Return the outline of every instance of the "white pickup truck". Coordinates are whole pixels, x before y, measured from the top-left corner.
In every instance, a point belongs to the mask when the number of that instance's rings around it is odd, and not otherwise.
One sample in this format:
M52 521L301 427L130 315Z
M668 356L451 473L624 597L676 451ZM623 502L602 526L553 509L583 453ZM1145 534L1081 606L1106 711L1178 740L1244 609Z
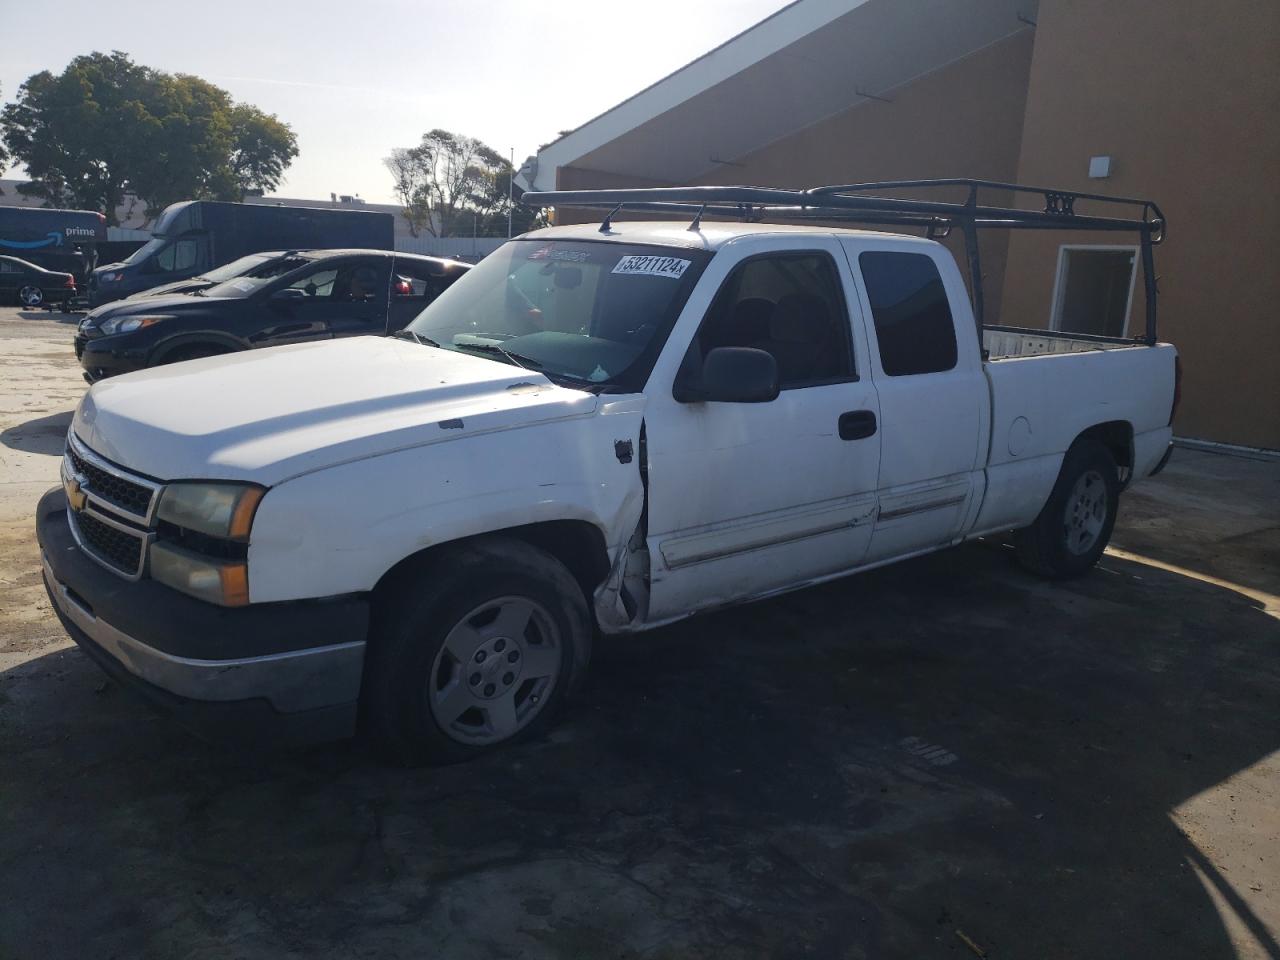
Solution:
M1172 346L987 329L980 340L961 273L945 247L925 238L826 227L727 223L610 222L539 230L507 243L437 299L401 335L304 344L202 359L99 382L82 399L67 438L62 484L39 503L38 528L48 592L68 632L106 671L203 731L296 741L349 736L359 723L391 754L407 762L460 760L544 728L584 674L594 634L637 632L705 611L779 593L1008 530L1029 568L1053 578L1082 574L1098 560L1111 534L1122 489L1162 468L1170 448L1176 361Z

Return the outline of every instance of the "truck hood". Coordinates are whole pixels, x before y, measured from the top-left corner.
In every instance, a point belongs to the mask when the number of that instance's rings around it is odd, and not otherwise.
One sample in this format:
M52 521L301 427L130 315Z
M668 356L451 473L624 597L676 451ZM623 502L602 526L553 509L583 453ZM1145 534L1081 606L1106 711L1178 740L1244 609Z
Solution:
M77 436L94 451L124 467L162 481L181 479L244 480L271 486L298 475L408 447L453 440L594 413L598 399L591 393L557 386L541 374L496 361L395 339L363 337L247 351L146 370L97 383L83 398L72 423Z

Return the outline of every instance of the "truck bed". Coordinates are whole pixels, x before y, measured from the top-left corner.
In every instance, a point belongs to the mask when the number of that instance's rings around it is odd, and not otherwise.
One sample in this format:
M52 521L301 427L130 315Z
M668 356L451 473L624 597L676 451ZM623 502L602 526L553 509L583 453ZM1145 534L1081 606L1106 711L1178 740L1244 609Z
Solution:
M1134 340L1083 334L1064 333L1046 330L998 326L983 326L983 347L988 360L996 360L1013 357L1024 357L1054 354L1077 353L1133 347L1137 345Z

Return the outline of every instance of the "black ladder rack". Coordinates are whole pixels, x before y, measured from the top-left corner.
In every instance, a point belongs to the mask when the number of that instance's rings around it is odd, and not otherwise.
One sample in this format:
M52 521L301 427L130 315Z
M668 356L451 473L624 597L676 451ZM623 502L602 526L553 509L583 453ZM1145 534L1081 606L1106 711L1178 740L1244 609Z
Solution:
M527 192L520 201L527 206L601 208L613 211L601 223L601 232L609 233L611 217L622 210L689 216L696 231L705 215L750 222L775 221L787 222L830 221L923 229L931 239L942 239L957 225L964 235L975 318L980 340L985 305L976 232L985 229L1029 229L1137 233L1140 243L1146 299L1145 335L1136 340L1153 345L1157 338L1157 291L1152 248L1165 238L1165 217L1154 201L974 179L956 178L933 180L904 180L822 186L804 190L743 186L714 186ZM886 190L930 190L939 188L963 188L967 193L964 202L913 199L875 195ZM1036 210L980 203L981 191L1038 195L1044 208ZM1122 207L1127 216L1105 216L1100 211L1080 212L1076 205Z

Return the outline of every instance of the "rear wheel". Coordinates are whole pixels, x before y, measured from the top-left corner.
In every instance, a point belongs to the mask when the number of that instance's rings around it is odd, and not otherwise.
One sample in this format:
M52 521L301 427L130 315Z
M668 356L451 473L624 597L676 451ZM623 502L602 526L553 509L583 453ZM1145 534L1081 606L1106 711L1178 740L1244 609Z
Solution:
M37 308L43 303L44 299L43 291L40 287L33 285L28 285L21 288L18 295L19 301L22 305L28 308Z
M382 590L370 640L362 696L363 728L386 757L407 764L455 762L470 759L547 729L586 665L591 638L589 614L581 587L558 559L522 541L494 536L478 540L400 574Z
M1093 441L1084 441L1072 447L1066 455L1057 481L1040 515L1032 525L1015 533L1014 541L1019 560L1031 571L1053 579L1063 579L1082 575L1095 565L1109 542L1117 514L1120 489L1116 464L1107 448Z

